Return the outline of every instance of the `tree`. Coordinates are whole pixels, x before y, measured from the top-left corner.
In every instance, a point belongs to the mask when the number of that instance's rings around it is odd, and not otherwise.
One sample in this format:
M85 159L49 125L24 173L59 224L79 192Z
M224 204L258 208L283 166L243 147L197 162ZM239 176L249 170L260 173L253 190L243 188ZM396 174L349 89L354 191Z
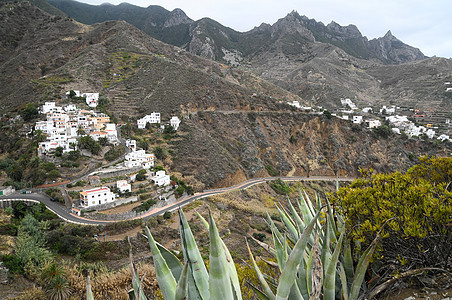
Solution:
M61 147L57 147L55 150L54 156L55 155L57 157L61 157L63 153L63 147L59 146Z
M30 121L37 117L38 115L38 111L35 104L33 103L28 103L25 107L20 113L21 116L23 117L24 121Z
M99 144L102 146L107 146L109 142L107 137L100 137L98 140Z
M331 119L332 117L331 111L330 113L328 110L324 110L323 112L323 116L324 115L328 118L326 119Z
M69 93L69 98L72 99L76 96L76 94L74 90L70 90Z
M153 153L154 151L154 154L157 159L164 160L166 157L167 156L165 151L162 147L158 146L156 148L155 146Z
M86 149L90 151L91 153L96 155L97 154L101 151L101 148L98 142L97 142L90 136L83 136L78 139L78 144L81 149Z

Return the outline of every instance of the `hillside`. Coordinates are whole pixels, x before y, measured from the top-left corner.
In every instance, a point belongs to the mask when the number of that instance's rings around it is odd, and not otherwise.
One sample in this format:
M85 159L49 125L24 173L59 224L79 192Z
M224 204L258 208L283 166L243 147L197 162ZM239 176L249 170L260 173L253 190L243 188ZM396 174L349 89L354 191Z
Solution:
M309 104L322 106L332 109L337 108L340 98L353 98L362 106L389 104L423 110L429 109L433 114L440 112L442 107L450 107L450 97L444 93L443 84L452 76L449 59L428 58L418 49L405 44L394 36L390 30L383 37L368 40L355 25L342 26L334 22L327 25L293 11L272 25L264 23L247 32L236 31L208 18L193 21L180 9L170 11L158 6L143 8L129 4L94 6L70 0L48 0L51 4L82 23L91 24L108 20L125 20L153 37L162 41L182 48L191 53L249 71L301 97ZM449 109L445 115L452 113Z
M5 20L2 24L0 79L3 88L0 92L1 106L4 112L13 113L30 102L41 103L58 99L67 91L73 89L100 93L110 101L106 111L120 122L135 123L136 119L153 111L160 111L165 122L174 114L183 118L180 137L167 141L156 138L150 142L152 147L162 146L169 155L166 160L157 162L211 187L234 184L248 178L272 175L333 175L356 176L359 167L372 167L381 172L404 169L413 164L413 157L423 154L446 154L445 145L403 139L391 136L389 140L380 139L373 132L340 120L314 114L295 112L284 101L315 102L308 98L302 98L291 92L239 68L234 68L196 56L179 48L156 40L124 21L112 21L91 25L85 25L68 18L51 16L27 2L12 3L0 6L0 19ZM335 55L350 58L336 47L321 43L312 44L325 53L325 58L319 57L312 59L306 66L321 68L322 63ZM312 83L313 91L322 80L316 80L317 73L310 72L314 76L302 81L302 86ZM363 93L372 90L367 87L371 81L377 91L380 82L363 80L360 89ZM331 85L324 84L325 96L330 95ZM338 85L347 79L338 77ZM385 66L377 64L383 74ZM355 83L361 84L361 75ZM269 66L268 70L279 70Z

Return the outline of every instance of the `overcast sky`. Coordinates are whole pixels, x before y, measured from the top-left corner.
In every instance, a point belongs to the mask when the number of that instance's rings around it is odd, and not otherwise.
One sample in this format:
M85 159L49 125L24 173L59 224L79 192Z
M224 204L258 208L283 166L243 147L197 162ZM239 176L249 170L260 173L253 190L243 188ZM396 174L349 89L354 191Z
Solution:
M239 31L247 31L264 22L272 24L293 10L299 11L298 13L322 22L326 25L333 20L343 26L350 24L356 25L362 33L370 39L383 36L389 29L395 36L405 43L420 49L427 56L440 56L452 59L452 0L381 0L377 1L365 0L227 0L128 0L79 0L79 1L92 4L100 4L106 2L113 4L125 2L144 7L151 5L159 5L169 10L180 7L193 21L205 17L209 17L227 26Z

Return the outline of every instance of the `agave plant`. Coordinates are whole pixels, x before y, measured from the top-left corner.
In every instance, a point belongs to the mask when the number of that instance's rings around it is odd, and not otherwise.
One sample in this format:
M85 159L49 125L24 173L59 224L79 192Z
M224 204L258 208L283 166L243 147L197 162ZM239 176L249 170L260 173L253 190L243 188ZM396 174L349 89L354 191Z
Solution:
M148 227L145 228L146 233L153 257L157 279L163 296L165 300L194 299L242 299L238 277L233 260L227 248L220 237L215 222L210 214L209 223L202 219L209 231L210 246L209 263L209 272L208 272L196 243L194 237L183 212L179 209L179 226L182 248L185 263L181 263L176 256L155 241Z
M272 219L267 214L267 221L272 233L274 248L260 242L258 243L275 256L281 273L275 294L271 283L259 269L251 252L248 247L250 258L263 289L252 287L261 299L317 299L321 297L326 300L333 299L337 297L347 300L353 300L358 298L363 282L366 269L380 237L380 232L367 250L361 255L355 270L353 262L350 243L345 237L345 228L343 219L339 214L334 216L329 203L322 207L320 203L320 198L316 193L315 206L311 201L307 193L300 191L300 199L297 203L300 213L296 211L292 203L288 200L288 211L281 206L276 205L284 227L283 233L279 230ZM322 211L326 207L326 214Z

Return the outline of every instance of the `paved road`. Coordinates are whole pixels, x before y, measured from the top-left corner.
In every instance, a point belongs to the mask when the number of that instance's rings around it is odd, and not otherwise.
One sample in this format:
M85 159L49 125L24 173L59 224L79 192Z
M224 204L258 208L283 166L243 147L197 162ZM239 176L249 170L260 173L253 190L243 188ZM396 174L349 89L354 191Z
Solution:
M167 211L173 211L190 203L198 199L235 190L242 190L257 184L277 179L279 178L284 181L338 181L342 182L347 181L351 181L355 178L337 177L316 176L312 177L271 177L251 179L230 187L207 190L184 198L175 203L159 208L153 210L141 216L132 219L142 219L147 220L154 216L160 215ZM37 193L25 194L14 193L10 195L0 197L0 200L31 201L33 202L38 201L44 203L47 208L64 220L71 223L86 225L103 225L117 221L102 221L89 219L72 214L67 208L55 202L52 202L46 194Z

